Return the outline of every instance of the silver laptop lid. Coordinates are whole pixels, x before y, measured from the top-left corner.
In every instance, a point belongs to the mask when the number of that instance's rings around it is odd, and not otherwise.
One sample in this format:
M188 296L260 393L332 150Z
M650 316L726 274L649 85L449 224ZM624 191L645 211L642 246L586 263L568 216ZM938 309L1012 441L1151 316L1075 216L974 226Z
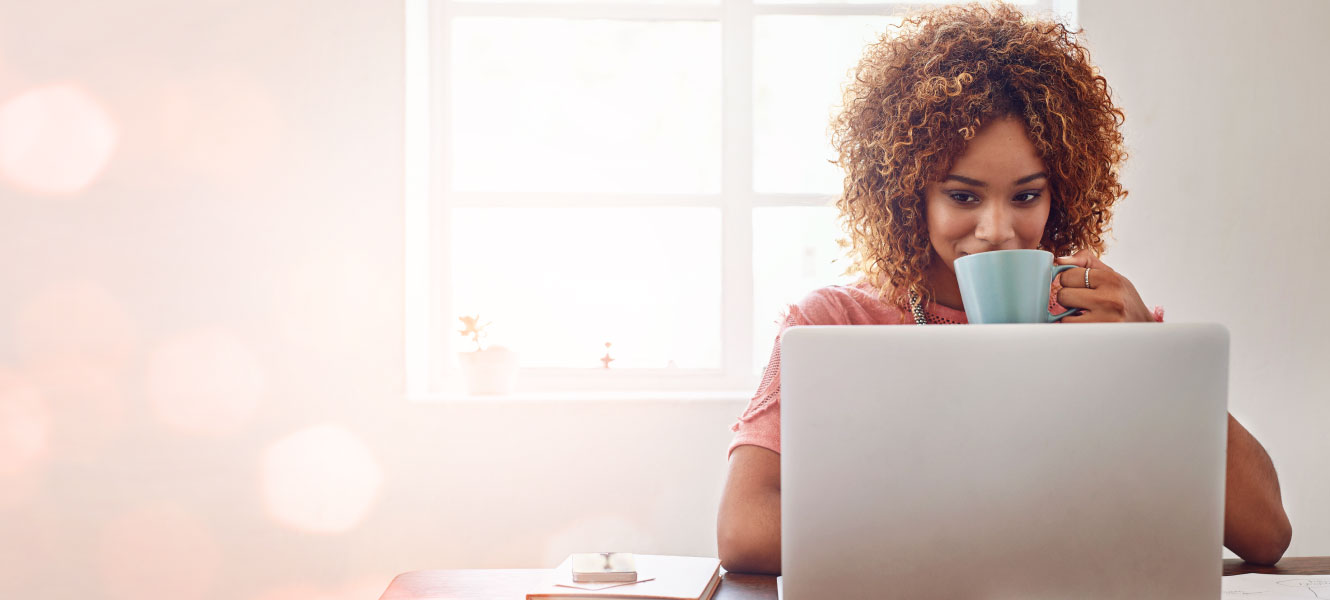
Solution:
M1071 325L857 326L791 328L782 339L782 561L786 599L822 598L1125 598L1214 599L1220 596L1227 399L1228 332L1223 326L1206 324L1083 324Z

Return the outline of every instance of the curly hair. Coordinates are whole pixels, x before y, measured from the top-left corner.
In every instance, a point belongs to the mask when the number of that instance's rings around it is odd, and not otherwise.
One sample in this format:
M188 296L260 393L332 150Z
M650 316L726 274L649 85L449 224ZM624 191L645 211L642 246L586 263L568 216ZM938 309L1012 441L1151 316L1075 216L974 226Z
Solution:
M1052 204L1040 246L1060 257L1087 248L1101 254L1114 203L1127 195L1117 176L1126 156L1120 130L1125 113L1112 102L1110 89L1074 32L1056 22L1030 19L1005 3L989 8L974 4L933 9L908 19L868 47L844 90L842 109L831 122L832 142L845 175L842 194L836 202L853 260L848 271L868 277L880 294L903 308L911 289L926 301L933 296L925 282L932 255L925 213L925 187L944 178L982 125L1007 116L1020 119L1049 173Z

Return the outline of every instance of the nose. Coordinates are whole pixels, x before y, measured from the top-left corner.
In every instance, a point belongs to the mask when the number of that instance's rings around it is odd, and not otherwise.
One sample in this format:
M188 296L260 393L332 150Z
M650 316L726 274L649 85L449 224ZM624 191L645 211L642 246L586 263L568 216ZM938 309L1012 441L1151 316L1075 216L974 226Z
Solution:
M986 243L996 249L1003 249L1016 240L1015 224L1013 211L1004 202L985 202L980 209L980 213L974 234L976 238Z

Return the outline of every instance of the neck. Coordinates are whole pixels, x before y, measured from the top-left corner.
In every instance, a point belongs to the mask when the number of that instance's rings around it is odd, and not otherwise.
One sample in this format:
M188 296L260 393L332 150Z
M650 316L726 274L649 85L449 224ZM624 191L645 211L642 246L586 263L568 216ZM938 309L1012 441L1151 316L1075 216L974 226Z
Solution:
M927 274L927 282L932 293L933 301L938 304L957 310L963 310L963 305L958 283L954 272L945 265L940 256L934 255Z

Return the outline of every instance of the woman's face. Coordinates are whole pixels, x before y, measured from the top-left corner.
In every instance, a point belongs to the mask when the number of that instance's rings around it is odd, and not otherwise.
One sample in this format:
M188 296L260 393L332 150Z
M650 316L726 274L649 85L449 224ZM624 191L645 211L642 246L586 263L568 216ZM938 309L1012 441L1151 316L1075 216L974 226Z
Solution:
M942 263L954 279L954 260L962 256L993 250L1038 248L1051 207L1050 190L1045 166L1026 134L1023 123L1015 118L1008 117L992 121L978 131L943 181L930 184L926 191L926 214L935 267Z

